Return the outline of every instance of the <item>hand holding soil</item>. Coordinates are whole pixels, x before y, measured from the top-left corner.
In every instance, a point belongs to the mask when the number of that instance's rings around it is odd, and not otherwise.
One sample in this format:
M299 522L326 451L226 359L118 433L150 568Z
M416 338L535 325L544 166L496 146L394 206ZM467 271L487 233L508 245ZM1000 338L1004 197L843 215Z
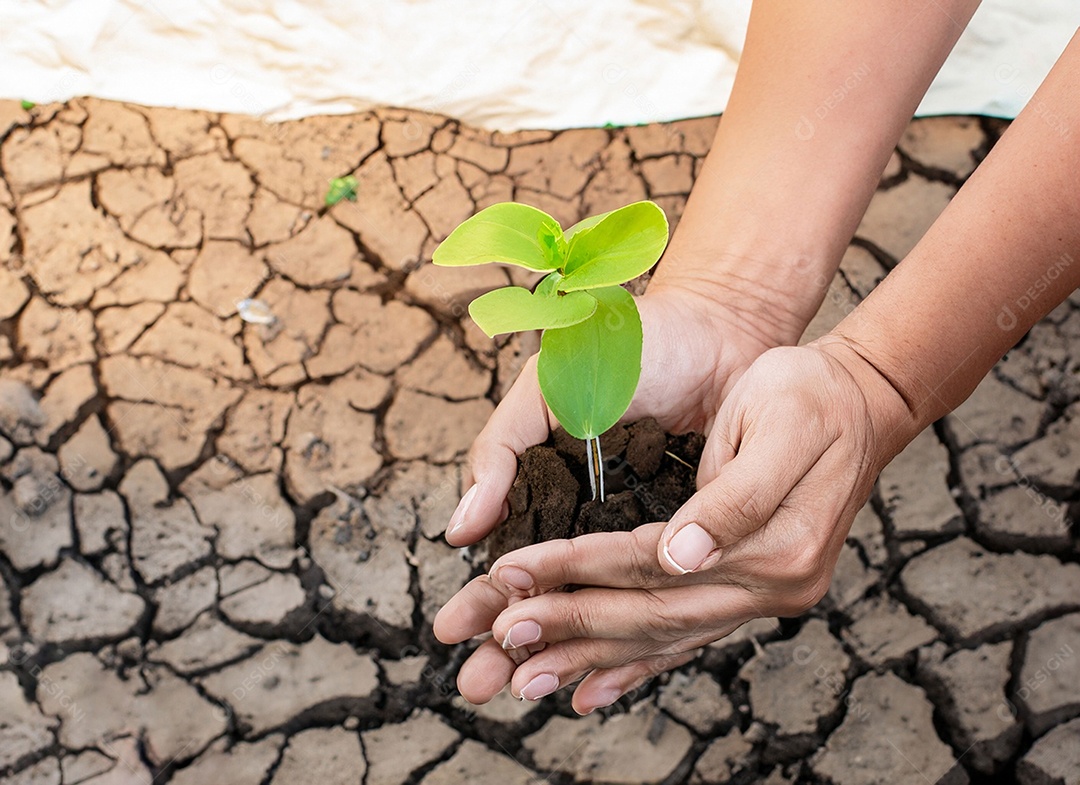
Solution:
M910 437L906 406L887 381L844 343L829 339L803 348L778 348L765 353L742 375L718 410L699 468L699 491L666 523L651 523L627 532L596 533L534 545L499 558L488 575L475 579L445 607L436 619L436 634L446 642L462 641L491 629L494 635L461 668L458 687L469 701L487 702L509 682L512 693L533 700L585 677L575 692L573 706L582 714L610 704L648 678L691 659L699 647L724 636L754 617L799 615L820 601L853 518L868 496L878 472ZM591 587L572 592L557 591L567 585Z
M665 430L676 433L691 430L708 433L724 394L759 355L781 341L767 338L767 333L733 307L677 285L652 286L648 294L636 299L643 323L644 340L641 379L625 419L631 422L648 416L656 419ZM558 425L545 403L538 384L535 357L530 360L473 445L463 486L468 488L446 531L447 541L460 547L480 540L507 516L505 501L518 470L517 457L529 447L543 443Z

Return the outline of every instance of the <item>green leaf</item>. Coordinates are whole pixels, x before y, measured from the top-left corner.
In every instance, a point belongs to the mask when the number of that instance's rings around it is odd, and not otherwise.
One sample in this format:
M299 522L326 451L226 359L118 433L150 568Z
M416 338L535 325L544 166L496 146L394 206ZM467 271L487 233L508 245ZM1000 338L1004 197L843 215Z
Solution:
M537 368L540 386L545 400L564 429L576 438L586 439L598 436L615 424L628 408L637 386L641 369L642 331L640 318L633 297L623 287L613 286L591 291L599 304L590 318L571 326L543 332Z
M553 271L542 279L537 285L535 289L535 295L545 297L556 296L558 284L562 279L562 274L558 271Z
M621 284L649 270L659 259L668 241L668 225L663 211L653 202L641 201L624 207L607 214L594 224L576 231L570 241L564 278L559 287L560 291L567 292Z
M588 217L576 223L564 232L565 237L568 242L572 240L575 235L588 230L592 228L606 217L610 215L612 211L607 212Z
M349 175L341 178L335 178L330 181L330 187L325 197L325 204L328 206L333 206L344 199L355 202L357 199L357 191L358 183L354 175Z
M28 111L36 107L36 103L25 99L21 101L21 109Z
M553 267L548 269L560 268L564 265L568 247L560 226L556 223L542 225L538 231L538 240L547 260Z
M491 205L460 224L435 250L432 260L435 264L445 266L466 266L495 262L513 264L537 271L555 270L563 265L563 253L558 252L563 238L562 228L556 220L542 211L527 205L509 202Z
M473 300L469 307L469 313L478 326L490 337L503 333L539 329L562 328L579 323L589 318L597 310L597 301L590 293L576 292L564 295L548 296L533 293L521 287L506 287L491 291Z

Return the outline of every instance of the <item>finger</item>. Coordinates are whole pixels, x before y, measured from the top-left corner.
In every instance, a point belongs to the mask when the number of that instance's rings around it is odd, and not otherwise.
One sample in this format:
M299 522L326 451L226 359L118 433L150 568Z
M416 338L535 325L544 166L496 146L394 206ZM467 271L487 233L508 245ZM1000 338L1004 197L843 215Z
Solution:
M509 606L509 594L504 591L485 574L472 580L454 595L437 613L433 623L433 630L437 639L445 644L456 644L488 631L500 613Z
M594 586L631 589L646 589L685 584L689 581L705 583L706 577L674 578L663 571L655 558L660 534L666 524L657 523L641 526L630 532L593 533L568 540L553 540L526 547L505 555L497 560L488 576L475 578L450 599L437 615L434 624L435 636L444 643L457 643L488 631L502 612L518 600L543 594L567 585Z
M660 650L636 640L601 640L579 639L558 643L533 656L515 670L510 683L511 694L524 700L538 700L565 686L572 684L598 669L605 670L621 668L640 661L653 660L680 662L679 658L718 636L708 634L696 636L678 644L676 649Z
M579 638L644 640L663 646L671 645L720 624L738 624L754 615L754 603L746 590L732 585L692 585L651 590L590 588L572 592L554 592L519 601L502 612L491 627L494 638L509 653L539 642L550 644Z
M674 579L660 568L655 555L660 536L665 526L664 522L639 526L629 532L607 532L587 534L570 539L552 540L525 547L504 555L494 563L490 572L493 582L508 594L514 589L531 596L568 585L638 588L652 588L689 582Z
M526 700L538 700L567 685L574 683L596 668L614 668L656 655L649 644L634 640L610 640L576 639L555 644L532 656L515 670L510 681L511 695Z
M536 355L524 364L519 376L475 440L469 455L469 465L462 482L469 485L448 524L446 540L457 547L478 541L506 517L505 501L517 472L517 456L531 446L544 442L555 422L540 392L536 369Z
M714 480L701 489L677 511L662 533L658 551L659 563L668 574L679 575L708 570L719 560L724 550L764 525L772 516L790 492L828 449L832 440L815 428L785 429L766 428L758 432L750 432L732 440L738 447L736 455L721 466Z
M645 659L615 668L594 670L583 679L574 692L572 706L578 714L585 715L599 708L603 708L611 705L624 695L637 689L650 680L664 672L677 668L694 660L701 650L695 649L690 651L677 654Z
M521 665L532 655L545 649L547 645L544 641L537 641L530 644L509 648L503 647L504 651L516 665Z
M483 704L488 702L509 683L516 667L514 663L492 638L485 642L472 653L460 669L457 680L458 690L467 701L473 704Z
M698 465L696 480L696 485L698 489L705 487L714 479L725 464L735 457L736 451L727 434L715 433L707 440Z

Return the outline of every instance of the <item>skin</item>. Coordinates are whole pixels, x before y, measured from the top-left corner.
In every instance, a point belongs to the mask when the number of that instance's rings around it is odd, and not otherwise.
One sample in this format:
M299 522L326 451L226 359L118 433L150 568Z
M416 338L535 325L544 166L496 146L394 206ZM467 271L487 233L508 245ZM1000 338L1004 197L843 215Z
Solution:
M792 347L818 306L902 128L976 5L972 2L880 3L851 17L839 3L757 3L728 112L668 254L640 304L645 332L642 381L627 419L653 414L669 429L701 428L708 434L695 496L666 523L530 546L505 556L451 599L435 620L436 637L449 644L492 632L461 668L458 685L467 700L484 703L509 683L514 695L535 699L579 680L572 704L581 714L609 704L650 677L692 659L697 649L756 617L799 615L825 594L842 542L880 471L918 432L963 401L997 360L1036 322L1080 284L1080 198L1074 186L1080 166L1080 39L1075 37L1037 94L916 248L861 305L824 338L800 348ZM457 546L475 542L501 521L518 453L545 438L553 425L529 365L478 438L469 459L476 488L453 516L446 539ZM817 107L858 68L868 74L820 119ZM571 593L556 591L569 583L587 587ZM812 118L814 133L808 136L802 118Z

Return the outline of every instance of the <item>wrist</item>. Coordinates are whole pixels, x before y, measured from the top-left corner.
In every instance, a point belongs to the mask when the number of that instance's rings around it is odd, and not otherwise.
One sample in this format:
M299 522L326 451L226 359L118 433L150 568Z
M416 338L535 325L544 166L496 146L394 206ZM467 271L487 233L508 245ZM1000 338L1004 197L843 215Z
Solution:
M855 228L847 206L831 191L836 189L828 184L817 189L814 200L807 200L805 188L743 175L713 156L723 151L714 150L706 161L680 221L650 286L677 286L697 292L735 310L774 345L794 345L822 304Z
M764 244L719 248L679 241L676 236L648 286L648 293L653 294L675 290L688 292L735 317L738 329L751 333L768 348L796 344L822 303L840 260L820 251L766 249Z
M874 469L879 471L929 424L911 404L893 376L868 347L836 330L807 345L826 354L838 363L855 381L864 398L874 435L875 447L874 453L880 462Z

